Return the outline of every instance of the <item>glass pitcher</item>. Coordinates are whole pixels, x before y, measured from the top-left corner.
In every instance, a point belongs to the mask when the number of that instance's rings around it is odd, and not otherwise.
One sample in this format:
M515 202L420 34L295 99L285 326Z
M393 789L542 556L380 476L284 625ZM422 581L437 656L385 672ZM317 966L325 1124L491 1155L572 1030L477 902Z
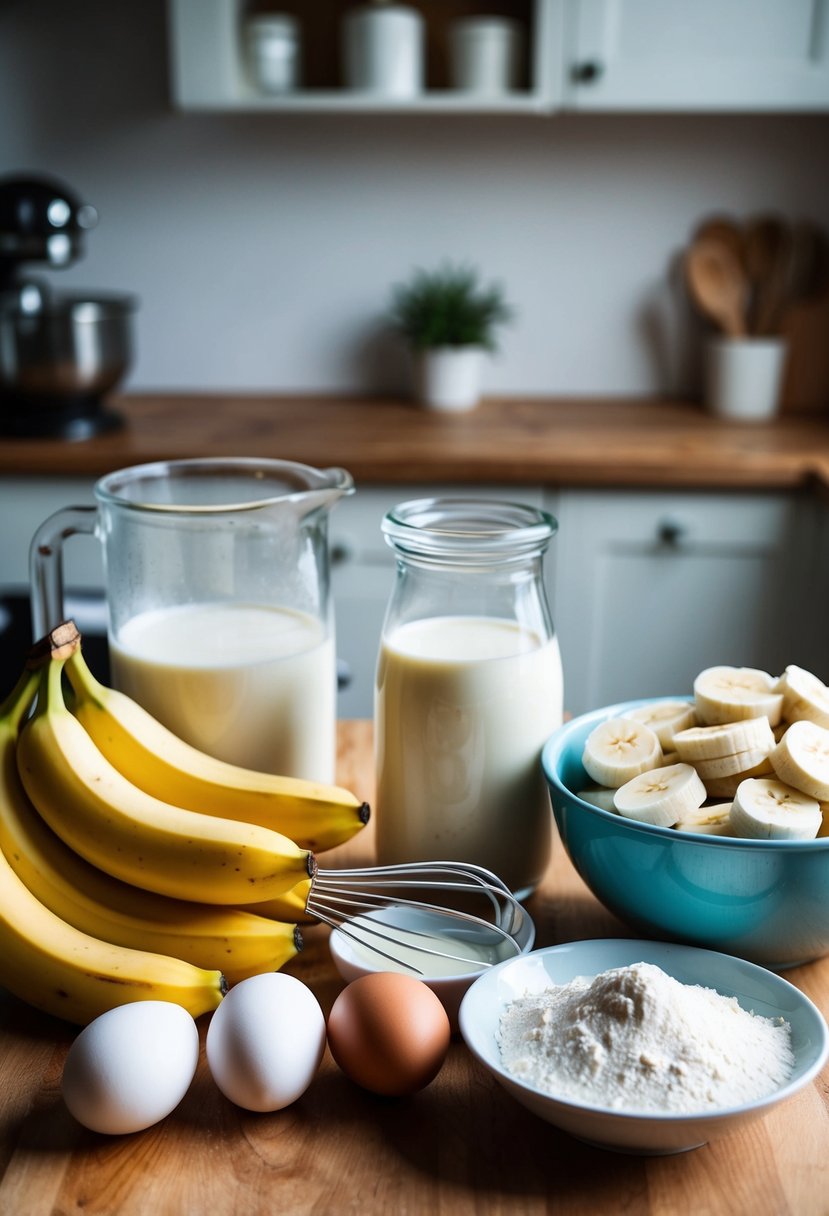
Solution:
M251 458L164 461L125 469L104 476L95 486L97 505L62 509L42 524L31 543L31 571L34 637L39 638L63 619L62 544L76 533L93 533L102 543L109 619L108 634L113 683L188 742L217 757L246 767L330 783L335 779L336 664L327 543L328 511L339 498L354 491L352 477L342 469L319 470L292 462Z
M452 860L474 862L495 872L522 899L534 890L550 859L552 816L539 758L544 741L562 723L562 664L543 582L542 560L558 525L550 514L521 504L467 498L418 500L399 505L386 515L381 528L397 559L396 580L386 614L377 667L375 702L376 824L378 861L382 864L413 861Z

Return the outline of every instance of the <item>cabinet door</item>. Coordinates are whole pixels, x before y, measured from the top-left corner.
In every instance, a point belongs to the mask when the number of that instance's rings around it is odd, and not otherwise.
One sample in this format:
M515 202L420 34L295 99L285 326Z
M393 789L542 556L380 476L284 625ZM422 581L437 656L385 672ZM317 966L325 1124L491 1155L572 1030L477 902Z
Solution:
M573 0L567 11L569 68L565 83L566 107L584 110L617 110L758 111L819 110L829 108L829 4L824 0L679 0Z
M566 708L573 714L632 698L690 693L694 676L705 667L718 664L753 666L778 674L790 662L820 671L824 648L819 644L816 578L817 517L814 503L795 496L570 492L561 494L558 569L554 609L563 658Z

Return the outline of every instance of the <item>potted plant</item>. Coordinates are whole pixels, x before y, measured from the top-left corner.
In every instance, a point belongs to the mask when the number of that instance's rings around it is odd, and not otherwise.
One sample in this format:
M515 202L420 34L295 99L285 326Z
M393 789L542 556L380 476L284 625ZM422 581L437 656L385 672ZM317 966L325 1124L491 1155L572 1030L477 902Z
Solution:
M417 398L424 404L435 409L460 410L472 408L479 400L484 355L495 350L494 332L497 326L511 319L512 312L499 285L482 286L476 268L447 264L434 271L417 270L408 282L392 289L391 323L408 345L413 355Z

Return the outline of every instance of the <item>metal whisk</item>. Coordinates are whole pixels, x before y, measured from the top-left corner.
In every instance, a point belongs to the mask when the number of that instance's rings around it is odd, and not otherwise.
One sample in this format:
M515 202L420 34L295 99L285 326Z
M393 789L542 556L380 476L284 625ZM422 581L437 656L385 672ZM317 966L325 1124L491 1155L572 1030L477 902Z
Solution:
M401 956L403 950L423 955L424 970L428 973L428 956L488 967L523 950L516 938L521 934L525 940L533 933L528 914L497 875L481 867L468 863L438 861L340 870L317 870L312 880L305 911L370 951L419 975L425 972ZM422 897L424 892L442 892L441 902L430 902ZM465 941L475 946L475 954L464 953L459 949ZM442 938L447 940L447 949L440 948Z

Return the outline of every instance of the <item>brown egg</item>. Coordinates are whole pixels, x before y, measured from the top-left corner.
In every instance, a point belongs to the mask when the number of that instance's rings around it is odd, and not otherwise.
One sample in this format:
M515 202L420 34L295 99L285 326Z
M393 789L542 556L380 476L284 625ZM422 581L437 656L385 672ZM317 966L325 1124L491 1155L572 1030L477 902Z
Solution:
M450 1028L448 1017L438 997L425 984L411 976L388 972L379 972L361 976L346 987L335 1000L328 1019L328 1043L335 1060L349 1078L367 1090L384 1096L399 1096L414 1093L430 1083L441 1068L449 1046Z

